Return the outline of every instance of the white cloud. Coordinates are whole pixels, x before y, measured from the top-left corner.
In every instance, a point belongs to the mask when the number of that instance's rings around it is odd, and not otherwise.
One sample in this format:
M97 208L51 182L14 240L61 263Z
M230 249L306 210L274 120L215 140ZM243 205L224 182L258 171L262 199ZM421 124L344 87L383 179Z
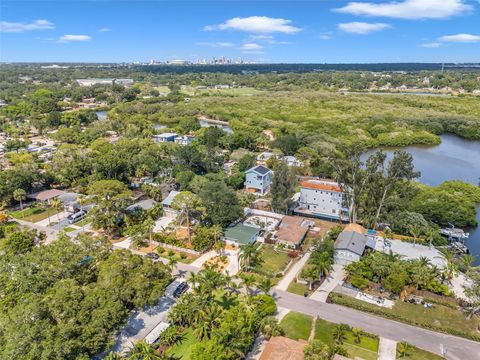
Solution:
M256 43L246 43L242 45L241 50L248 51L258 51L264 49L264 47Z
M54 29L55 27L53 23L47 20L41 19L35 21L31 23L9 22L5 21L0 21L0 32L19 33L30 31L39 30Z
M430 43L425 43L420 45L421 47L426 48L438 48L442 46L442 44L437 42L432 42Z
M109 28L101 28L97 31L100 32L109 32L112 30Z
M215 47L220 48L229 48L234 46L234 44L230 42L197 42L196 45L203 46Z
M349 23L344 23L338 24L338 28L345 32L363 35L382 30L386 29L391 28L391 25L383 23L375 23L355 22L351 22Z
M463 33L459 33L459 34L443 36L439 38L440 41L447 42L452 42L471 43L480 42L480 35L467 34Z
M400 1L376 3L370 2L351 2L341 8L334 9L335 11L345 13L368 16L379 16L406 19L441 19L469 12L473 9L473 6L467 4L462 0L405 0Z
M61 42L83 42L90 41L91 39L91 37L87 35L64 35L60 37L58 41Z
M332 32L324 32L320 34L319 37L322 40L330 40L334 38Z
M209 25L204 28L205 31L222 30L235 30L261 34L276 33L294 34L302 30L302 29L295 27L291 25L291 20L280 18L274 18L263 16L252 16L244 18L236 17L228 20L223 23L215 25Z

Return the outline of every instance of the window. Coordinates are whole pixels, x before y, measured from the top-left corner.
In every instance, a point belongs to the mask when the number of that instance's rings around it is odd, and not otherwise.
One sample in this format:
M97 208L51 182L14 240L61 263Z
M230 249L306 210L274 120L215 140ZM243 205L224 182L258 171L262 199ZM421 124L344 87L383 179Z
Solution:
M332 213L334 213L335 215L336 211L335 209L334 209L332 209Z

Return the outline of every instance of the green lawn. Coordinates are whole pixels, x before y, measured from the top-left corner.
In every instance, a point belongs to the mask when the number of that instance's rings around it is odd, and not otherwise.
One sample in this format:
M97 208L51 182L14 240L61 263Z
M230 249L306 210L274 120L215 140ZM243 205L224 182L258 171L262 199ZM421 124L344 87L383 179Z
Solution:
M187 360L191 359L190 355L192 348L198 341L198 340L193 333L193 330L187 329L182 338L181 341L174 345L169 349L167 351L167 355L172 356L176 356L174 357L179 358L182 360Z
M264 244L260 250L261 257L264 261L260 267L258 272L265 273L269 273L273 275L284 270L286 266L291 260L287 253L278 251L275 250L273 245Z
M415 347L411 345L410 345L406 354L404 357L399 356L398 352L397 355L397 359L401 360L405 359L412 360L440 360L444 358L440 356L435 354Z
M76 229L72 227L68 226L66 228L65 226L62 230L67 233L75 231Z
M364 302L350 297L332 293L330 299L334 302L346 306L352 307L362 311L366 311L397 320L438 331L451 333L460 336L469 336L478 337L477 327L479 323L479 319L474 317L468 321L464 313L456 309L437 304L435 304L433 308L427 309L420 305L412 304L400 301L396 301L392 309L381 308L375 305Z
M88 216L83 219L75 223L76 226L81 227L82 227L90 223L93 220Z
M295 312L291 311L284 317L280 323L280 325L285 332L285 336L294 340L300 340L298 339L308 340L311 330L313 318L310 316Z
M368 360L376 360L378 351L379 340L376 338L365 336L361 337L360 343L355 343L353 335L351 331L346 331L342 346L347 349L351 358L358 357ZM333 345L333 331L336 325L336 324L321 319L317 319L315 330L315 339L322 341L330 346Z
M163 251L157 251L159 255L165 258L169 258L169 253L172 252L174 253L173 257L181 263L190 264L200 256L193 255L185 252L180 252L175 250L164 248L163 247ZM183 255L184 253L183 258L182 257L182 253Z
M305 292L308 292L308 286L304 284L298 283L297 283L294 278L290 284L287 289L287 291L298 295L304 296Z
M50 209L48 212L43 209L38 207L31 207L23 210L23 215L21 210L18 211L10 212L10 215L15 218L18 219L35 223L57 214L57 211ZM54 218L52 222L56 219Z

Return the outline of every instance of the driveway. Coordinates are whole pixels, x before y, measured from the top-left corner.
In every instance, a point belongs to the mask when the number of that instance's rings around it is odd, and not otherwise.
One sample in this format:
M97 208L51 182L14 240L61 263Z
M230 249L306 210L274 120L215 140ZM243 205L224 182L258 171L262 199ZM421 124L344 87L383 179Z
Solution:
M398 342L405 341L413 345L428 351L441 355L441 346L447 347L447 359L452 360L480 360L480 343L454 336L435 332L401 323L383 318L338 305L318 302L309 298L282 291L277 290L272 293L278 306L313 316L317 316L328 321L336 323L346 323L353 327L360 327L366 331Z
M136 342L144 339L150 332L156 328L158 324L168 321L168 314L175 301L165 297L161 297L157 305L146 309L142 311L134 311L130 316L124 329L117 335L115 344L110 351L122 353L133 347Z
M332 270L328 276L321 285L310 297L313 300L319 301L325 303L331 291L333 291L337 285L341 283L345 277L345 274L343 266L337 264L333 264Z

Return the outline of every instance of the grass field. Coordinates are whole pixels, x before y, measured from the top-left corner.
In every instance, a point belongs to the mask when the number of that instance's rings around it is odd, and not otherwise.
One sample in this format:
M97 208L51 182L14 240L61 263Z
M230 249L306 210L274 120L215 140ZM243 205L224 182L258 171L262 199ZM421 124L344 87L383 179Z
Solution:
M402 360L440 360L444 358L440 356L435 354L415 347L411 345L410 345L404 357L397 353L397 359Z
M276 251L275 250L273 245L264 244L260 251L261 256L264 261L258 270L261 272L275 274L284 270L287 265L290 261L288 254L284 252Z
M345 296L337 294L333 294L331 298L334 302L361 310L371 312L388 317L388 314L392 314L397 320L423 327L444 332L451 332L455 334L463 333L478 336L477 327L480 321L478 317L467 320L465 314L461 311L437 304L435 304L433 308L427 309L420 305L412 304L400 301L396 301L392 309L379 308L378 306ZM336 300L334 299L340 299L340 302Z
M181 341L174 345L169 349L167 351L167 355L184 360L192 359L190 355L192 348L198 341L191 329L187 329L183 336Z
M298 283L294 280L292 280L292 281L289 286L288 285L287 291L298 295L304 296L305 293L308 292L308 286L304 284Z
M286 337L296 340L302 339L304 340L308 340L311 330L313 318L310 316L295 312L290 312L281 320L280 325L284 331Z

